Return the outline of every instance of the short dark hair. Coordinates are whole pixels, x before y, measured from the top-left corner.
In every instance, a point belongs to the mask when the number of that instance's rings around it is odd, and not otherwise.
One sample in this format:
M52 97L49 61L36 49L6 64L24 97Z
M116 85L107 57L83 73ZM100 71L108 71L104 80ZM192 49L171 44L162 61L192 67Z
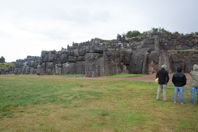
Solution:
M177 72L182 72L182 68L181 67L177 67Z

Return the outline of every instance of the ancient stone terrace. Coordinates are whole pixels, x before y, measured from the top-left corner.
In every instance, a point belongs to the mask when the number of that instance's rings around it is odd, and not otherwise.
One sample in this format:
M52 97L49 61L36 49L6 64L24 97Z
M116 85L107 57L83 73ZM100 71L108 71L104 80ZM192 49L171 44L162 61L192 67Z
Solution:
M118 38L114 40L104 40L96 38L86 42L80 43L73 43L73 45L59 51L42 51L41 57L29 57L23 60L16 60L16 66L10 69L7 73L24 74L86 74L86 76L93 77L100 76L117 74L122 73L154 73L158 70L160 65L167 64L170 72L175 71L176 66L181 66L185 72L189 72L194 64L198 62L198 36L193 34L184 35L177 33L168 33L170 34L163 33L156 29L152 31L147 33L140 37L135 37L128 39L122 39ZM0 73L6 73L5 71Z

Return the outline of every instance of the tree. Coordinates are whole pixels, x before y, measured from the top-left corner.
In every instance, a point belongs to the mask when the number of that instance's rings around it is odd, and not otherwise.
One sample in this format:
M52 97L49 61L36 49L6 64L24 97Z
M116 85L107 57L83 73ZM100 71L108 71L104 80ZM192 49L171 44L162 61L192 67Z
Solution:
M1 55L0 62L1 63L5 63L5 58L2 56Z
M129 38L141 36L141 33L139 31L135 30L133 31L129 31L126 33L126 37Z

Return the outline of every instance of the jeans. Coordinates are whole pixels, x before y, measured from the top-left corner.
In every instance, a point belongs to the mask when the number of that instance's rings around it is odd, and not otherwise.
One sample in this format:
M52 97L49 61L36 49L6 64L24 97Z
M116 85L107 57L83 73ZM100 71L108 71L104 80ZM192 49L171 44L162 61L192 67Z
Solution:
M179 93L180 95L180 103L183 104L184 104L184 87L179 87L175 86L174 90L174 94L173 101L176 102L177 102L177 99Z
M157 95L156 99L159 100L161 92L163 91L163 101L164 101L168 100L166 98L166 91L167 85L166 84L162 85L159 84L158 86Z
M198 87L193 87L195 88L191 88L191 94L190 103L192 103L193 105L194 101L194 97L197 92L197 105L198 103Z

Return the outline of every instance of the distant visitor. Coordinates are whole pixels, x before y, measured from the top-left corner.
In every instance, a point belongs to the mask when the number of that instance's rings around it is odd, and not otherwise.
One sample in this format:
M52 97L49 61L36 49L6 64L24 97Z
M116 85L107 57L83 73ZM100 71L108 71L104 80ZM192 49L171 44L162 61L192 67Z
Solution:
M156 79L158 80L158 84L157 95L156 99L159 100L160 99L160 95L162 91L163 93L163 101L167 101L166 94L167 84L169 80L169 77L167 69L167 65L162 65L160 70L158 71L156 75Z
M178 93L180 97L180 103L183 104L184 104L184 87L186 84L187 79L186 78L185 74L182 72L182 68L178 67L177 70L177 72L173 75L172 80L173 83L175 87L174 89L174 93L173 102L176 103L177 101Z

